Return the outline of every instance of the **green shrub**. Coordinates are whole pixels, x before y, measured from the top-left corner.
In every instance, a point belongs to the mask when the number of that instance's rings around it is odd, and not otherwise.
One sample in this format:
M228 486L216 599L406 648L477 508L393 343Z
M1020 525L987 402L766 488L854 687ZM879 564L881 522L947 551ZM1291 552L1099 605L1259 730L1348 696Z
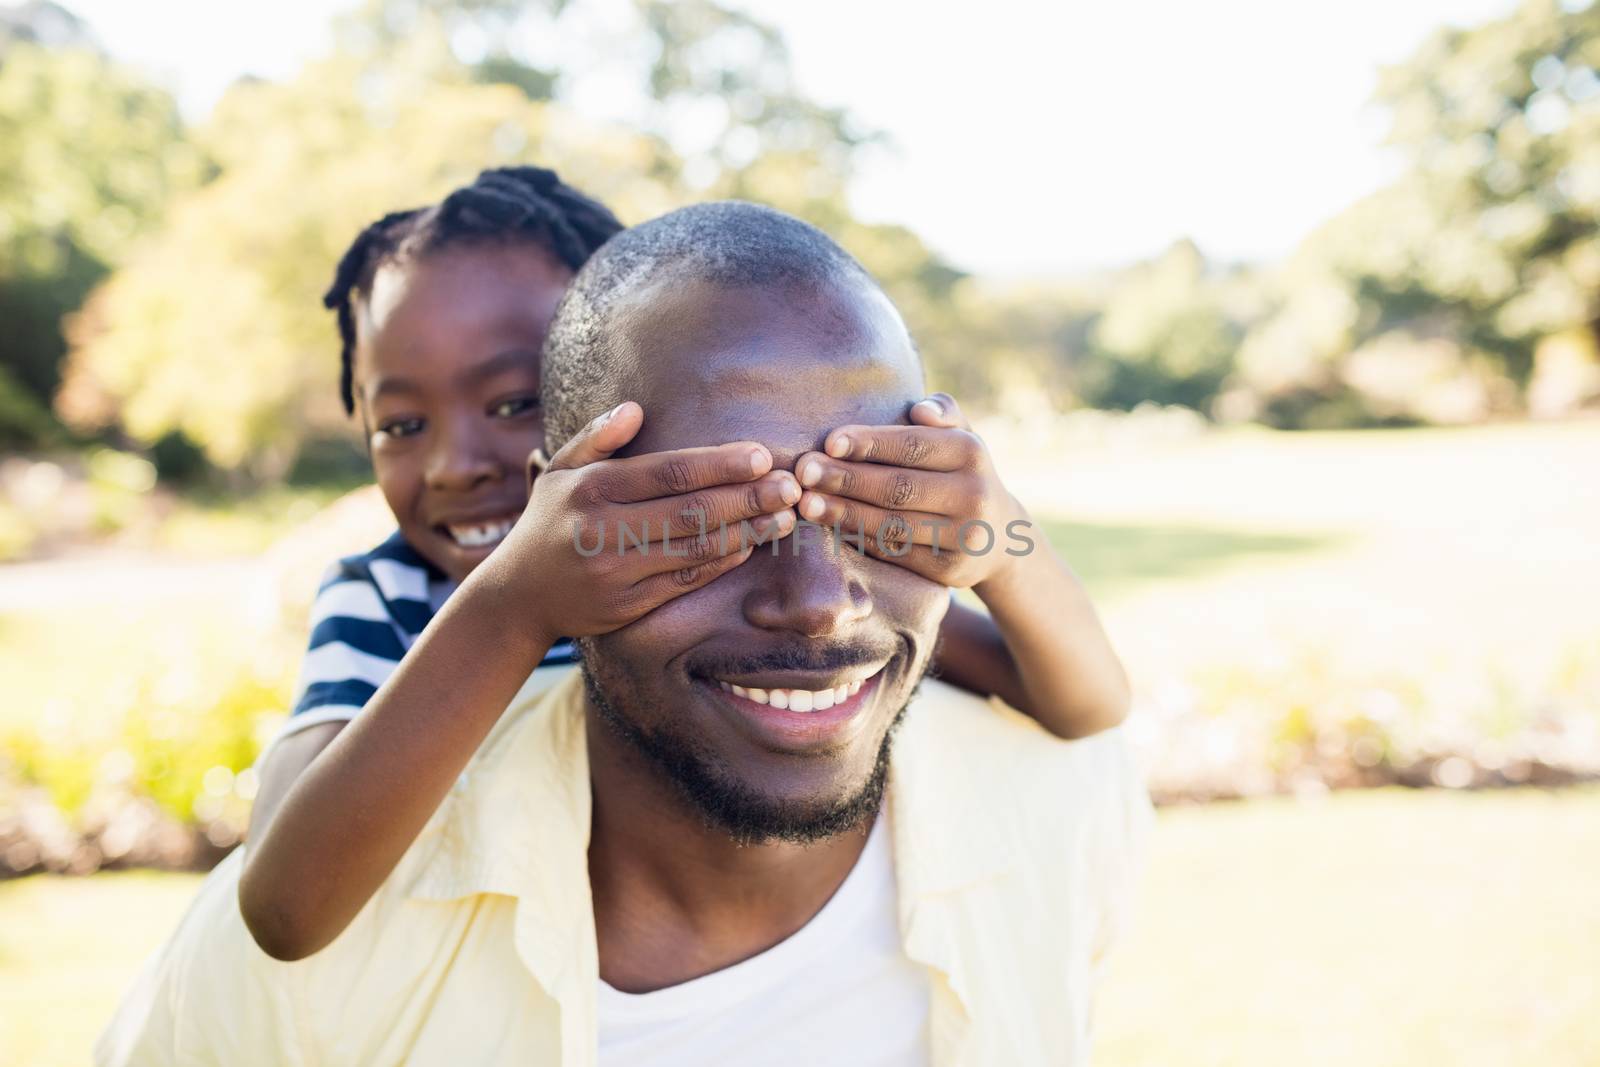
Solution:
M273 628L252 625L241 610L236 617L150 614L83 620L42 617L9 618L0 634L0 661L16 684L12 715L0 717L0 775L10 774L21 787L39 790L76 830L91 830L125 799L147 798L177 822L198 827L219 843L236 839L245 825L255 780L249 768L286 711L290 695L298 643Z

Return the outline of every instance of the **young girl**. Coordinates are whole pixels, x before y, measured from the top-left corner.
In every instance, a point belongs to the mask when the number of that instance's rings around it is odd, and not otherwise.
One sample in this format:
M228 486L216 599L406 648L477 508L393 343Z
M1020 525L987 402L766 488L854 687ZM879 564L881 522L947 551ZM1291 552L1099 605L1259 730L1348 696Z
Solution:
M336 564L319 593L294 715L264 759L240 891L242 915L261 948L279 959L304 958L335 939L392 870L534 668L572 661L570 638L617 629L748 559L752 546L735 538L686 566L682 552L629 553L622 565L583 557L565 535L574 517L600 506L636 528L709 501L721 504L757 538L787 537L799 518L829 524L846 514L895 515L904 499L932 500L925 488L947 478L894 451L907 427L842 427L789 471L773 471L767 449L751 441L613 460L647 416L627 402L577 435L545 468L573 474L528 485L529 455L542 446L538 356L557 303L580 265L621 226L609 211L538 167L489 170L433 207L388 215L362 232L342 259L325 303L339 314L345 408L362 419L377 480L399 530L379 547ZM951 604L934 667L953 684L1000 697L1061 738L1092 734L1123 719L1127 682L1082 587L1045 545L1025 556L948 557L919 544L896 561L953 586L972 586L989 615ZM969 455L974 481L947 512L952 530L974 518L999 524L1026 514L1004 488L951 398L939 394L911 407L908 420L940 440L933 452ZM688 544L697 532L688 526L671 531Z

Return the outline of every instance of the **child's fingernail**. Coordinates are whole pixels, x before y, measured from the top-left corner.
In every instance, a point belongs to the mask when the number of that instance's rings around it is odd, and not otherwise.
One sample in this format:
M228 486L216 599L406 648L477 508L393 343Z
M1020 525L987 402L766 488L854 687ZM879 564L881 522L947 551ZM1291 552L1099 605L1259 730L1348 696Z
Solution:
M820 466L815 460L810 460L803 465L799 473L799 479L801 484L808 487L813 485L819 480L821 471Z
M815 521L821 517L825 509L825 503L820 496L812 495L801 506L802 513L807 519Z
M850 443L848 437L841 435L834 438L829 444L827 450L829 455L835 458L841 458L847 455L850 449Z
M766 453L760 449L753 449L750 454L750 465L752 474L759 475L764 473L768 468L768 458Z

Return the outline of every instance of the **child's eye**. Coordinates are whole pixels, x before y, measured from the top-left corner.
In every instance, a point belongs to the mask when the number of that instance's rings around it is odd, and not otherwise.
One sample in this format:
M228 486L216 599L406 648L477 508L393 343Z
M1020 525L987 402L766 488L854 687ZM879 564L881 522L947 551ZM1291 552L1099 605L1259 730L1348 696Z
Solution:
M539 399L535 397L517 397L496 403L490 410L491 416L498 418L512 418L536 409L539 405Z
M424 425L422 418L403 418L393 420L380 424L378 428L381 433L393 438L401 438L408 437L421 432Z

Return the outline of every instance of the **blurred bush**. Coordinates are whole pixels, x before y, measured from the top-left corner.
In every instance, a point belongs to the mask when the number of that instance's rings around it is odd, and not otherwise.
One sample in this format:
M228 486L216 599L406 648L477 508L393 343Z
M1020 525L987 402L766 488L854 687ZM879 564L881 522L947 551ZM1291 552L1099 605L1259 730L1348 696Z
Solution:
M83 454L65 454L56 459L8 458L0 461L0 562L26 557L37 548L63 542L104 539L134 525L155 521L150 495L157 485L154 465L138 454L95 446Z
M233 601L215 598L179 606L163 597L99 614L36 612L0 616L0 675L8 680L8 699L0 708L0 875L39 868L85 873L104 865L204 866L242 838L257 783L252 764L286 716L312 596L330 561L381 541L394 524L375 487L368 486L322 507L316 496L266 502L294 531L277 539ZM151 477L134 456L102 455L101 475L134 492Z
M1554 785L1600 776L1600 635L1573 644L1549 676L1530 680L1480 658L1422 662L1413 673L1376 673L1339 661L1334 651L1306 648L1278 665L1222 664L1184 679L1170 678L1142 695L1132 726L1146 748L1153 794L1162 802L1196 801L1280 793L1314 795L1333 789L1391 785L1460 788L1529 784Z
M264 625L242 609L237 615L200 618L151 610L135 618L91 621L25 617L5 620L8 671L21 715L0 716L0 834L0 867L22 872L35 867L83 872L108 864L135 863L182 866L211 859L241 838L256 784L250 765L287 708L297 647L275 624ZM85 649L97 660L86 671L80 660ZM120 643L109 633L126 628Z

